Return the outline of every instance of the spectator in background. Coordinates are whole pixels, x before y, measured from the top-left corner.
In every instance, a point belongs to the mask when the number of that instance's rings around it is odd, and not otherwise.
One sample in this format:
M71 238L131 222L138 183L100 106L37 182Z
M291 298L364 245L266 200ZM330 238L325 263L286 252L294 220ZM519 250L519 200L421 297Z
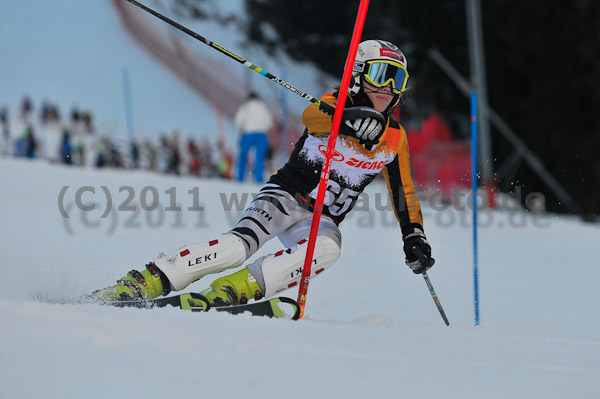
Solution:
M8 107L4 106L0 108L0 124L2 131L2 139L3 141L1 153L5 155L9 155L10 143L10 137L9 120Z
M189 170L189 174L195 176L200 176L200 169L201 165L200 158L200 151L194 140L191 138L189 138L187 147L188 149L189 157L190 161L188 166Z
M84 139L81 132L77 132L74 137L73 142L73 149L72 154L74 157L74 164L81 166L86 166L86 157L87 151L85 145Z
M180 174L181 153L179 147L179 132L176 131L172 133L170 140L167 143L168 154L167 161L167 173L172 173L178 175Z
M57 105L56 104L52 104L50 108L49 114L49 118L50 122L55 123L59 123L60 121L61 116L60 111Z
M76 128L77 128L80 121L80 114L79 110L77 106L75 106L72 108L71 115L71 122L75 129Z
M219 159L217 161L215 168L218 176L227 180L232 180L233 156L231 152L228 148L226 142L222 136L218 140Z
M68 165L72 165L72 159L71 154L72 150L70 134L69 130L67 128L63 128L60 150L60 158L63 163Z
M132 140L130 144L131 168L132 167L133 169L137 169L139 164L139 147L136 141Z
M159 140L159 145L157 151L157 170L162 173L167 173L168 167L168 162L170 155L170 148L167 137L165 133L161 133Z
M46 100L44 100L40 106L39 115L40 124L43 126L50 124L56 124L60 122L60 112L58 106Z
M229 152L221 153L221 157L218 162L216 169L218 176L222 178L227 180L231 180L232 176L231 177L232 171L233 157Z
M82 166L85 165L85 154L86 150L85 145L83 141L83 128L82 115L78 107L74 105L71 110L70 120L71 142L72 150L71 155L73 164Z
M32 125L28 123L26 127L24 132L25 150L25 156L29 158L35 158L36 154L37 141L36 140L34 130Z
M201 177L211 177L214 175L214 171L215 167L213 159L213 145L208 137L202 137L199 152L199 156L201 168Z
M116 144L109 139L108 139L108 149L109 161L108 165L117 168L125 168L125 163L123 157Z
M146 166L147 170L156 171L157 165L157 153L156 149L150 140L146 139L144 143L143 148L145 156Z
M20 116L21 116L21 120L25 123L29 122L29 119L31 114L33 110L33 105L31 100L29 96L25 95L23 98L21 105Z
M241 132L240 149L238 159L238 166L237 181L243 181L245 177L249 151L253 148L255 149L255 162L253 170L254 178L256 182L264 182L264 164L268 149L268 144L267 133L273 126L273 117L267 104L259 98L256 93L251 92L237 111L234 118L234 122Z
M99 140L95 143L96 149L96 156L95 163L96 167L101 168L107 166L107 160L109 148L108 147L108 139L104 137Z
M79 113L79 115L80 121L82 125L82 130L87 134L93 134L95 130L94 125L94 119L92 114L90 110L85 110Z
M98 168L107 167L121 168L126 167L121 153L113 141L108 137L103 137L96 143L97 149L97 155L95 163Z
M44 100L41 105L40 108L39 116L41 125L44 126L49 123L50 119L51 105L48 101Z
M58 124L60 121L60 112L57 105L50 102L46 100L41 103L39 115L40 123L43 127L50 124Z

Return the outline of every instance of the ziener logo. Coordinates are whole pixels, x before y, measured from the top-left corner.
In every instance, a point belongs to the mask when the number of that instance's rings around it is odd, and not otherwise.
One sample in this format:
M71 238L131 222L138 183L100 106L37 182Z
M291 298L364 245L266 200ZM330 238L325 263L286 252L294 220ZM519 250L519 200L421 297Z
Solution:
M346 163L348 165L353 167L358 168L373 170L378 170L382 169L385 165L386 161L378 161L380 162L374 161L360 161L354 158L350 158Z
M334 149L334 152L332 157L333 161L337 161L340 162L344 161L345 157L338 151ZM318 148L321 153L326 157L327 147L326 145L320 145Z

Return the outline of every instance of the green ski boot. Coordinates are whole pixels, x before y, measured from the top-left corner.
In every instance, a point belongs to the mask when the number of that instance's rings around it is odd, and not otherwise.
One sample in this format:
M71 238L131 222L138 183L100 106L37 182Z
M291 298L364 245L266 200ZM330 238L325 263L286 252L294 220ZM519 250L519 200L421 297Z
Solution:
M262 292L255 278L251 273L247 267L233 274L218 279L213 282L210 287L199 293L209 300L211 306L228 306L233 305L246 304L250 298L257 300L261 299L263 296Z
M105 301L140 300L144 300L153 299L162 295L167 295L170 291L170 285L165 275L158 269L154 263L150 263L146 265L146 269L141 272L134 270L130 271L126 276L118 280L116 285L99 290L93 292L90 297L95 300Z

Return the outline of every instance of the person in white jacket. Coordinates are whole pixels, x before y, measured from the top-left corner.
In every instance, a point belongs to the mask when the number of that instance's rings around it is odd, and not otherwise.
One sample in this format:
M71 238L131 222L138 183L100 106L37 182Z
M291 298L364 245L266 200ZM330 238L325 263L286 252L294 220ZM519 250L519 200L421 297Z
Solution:
M255 159L253 171L254 178L256 182L264 182L264 164L268 149L268 144L267 133L273 126L273 117L267 104L259 98L256 93L251 92L237 111L234 120L235 125L239 128L241 133L240 148L238 159L238 166L237 181L243 181L245 177L249 151L253 148L255 149Z

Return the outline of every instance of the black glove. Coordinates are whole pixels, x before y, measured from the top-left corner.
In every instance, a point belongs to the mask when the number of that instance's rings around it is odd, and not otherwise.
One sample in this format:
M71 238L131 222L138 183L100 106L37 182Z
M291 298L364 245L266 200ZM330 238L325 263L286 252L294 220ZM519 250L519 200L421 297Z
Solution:
M435 264L435 259L431 257L431 248L427 240L422 228L419 224L414 224L404 230L404 247L403 247L406 257L405 261L407 266L416 274L420 274L431 268Z
M386 119L381 113L372 108L360 106L362 107L353 107L345 109L342 118L342 123L340 126L340 133L358 138L362 144L366 144L371 146L377 144L381 136L385 130Z

